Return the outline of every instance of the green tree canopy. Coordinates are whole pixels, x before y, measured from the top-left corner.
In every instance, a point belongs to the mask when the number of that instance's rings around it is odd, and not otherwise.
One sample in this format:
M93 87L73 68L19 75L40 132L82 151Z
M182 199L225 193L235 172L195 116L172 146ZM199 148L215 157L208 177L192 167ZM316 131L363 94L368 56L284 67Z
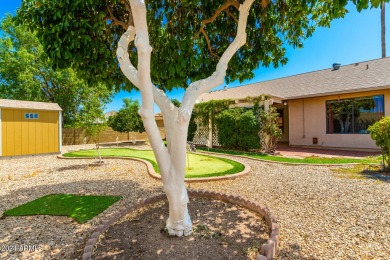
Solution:
M122 133L135 132L140 132L140 133L145 131L143 123L141 118L138 114L139 106L138 100L134 100L127 98L123 99L124 104L122 108L114 115L110 117L108 121L108 125L114 130Z
M46 54L35 33L29 32L24 25L16 25L13 17L7 16L2 22L0 28L3 34L0 40L0 98L35 101L52 102L58 103L63 110L64 125L74 125L79 118L82 117L81 113L90 113L85 107L102 110L105 103L109 101L112 93L108 88L106 84L99 83L91 84L80 78L78 74L71 68L66 68L59 70L53 70L51 60ZM95 106L91 108L91 103Z
M100 134L106 129L107 125L107 121L103 112L103 111L99 105L99 101L95 99L91 99L88 103L87 101L84 106L80 109L80 113L77 114L76 124L75 125L76 127L84 129L87 137L92 138L95 143L97 144L97 148L99 148L100 138Z
M118 88L131 89L132 85L125 78L119 69L115 53L118 40L128 26L133 24L131 8L126 0L23 0L17 16L30 28L38 31L38 36L49 56L57 67L63 68L71 66L82 71L92 80L105 80ZM219 58L233 39L237 30L238 8L242 0L217 0L211 1L189 0L174 0L172 1L146 1L150 42L153 48L152 63L152 80L158 87L169 90L176 87L186 87L189 82L208 77L214 70ZM237 79L241 81L254 77L253 70L260 66L277 66L287 63L285 43L297 47L302 47L304 40L312 35L317 26L329 26L332 19L341 18L347 13L346 7L348 0L327 1L301 0L296 1L274 0L255 1L250 11L247 28L247 42L230 61L226 77L228 83ZM380 6L381 0L352 0L358 10ZM129 51L131 60L136 64L136 50L132 44Z

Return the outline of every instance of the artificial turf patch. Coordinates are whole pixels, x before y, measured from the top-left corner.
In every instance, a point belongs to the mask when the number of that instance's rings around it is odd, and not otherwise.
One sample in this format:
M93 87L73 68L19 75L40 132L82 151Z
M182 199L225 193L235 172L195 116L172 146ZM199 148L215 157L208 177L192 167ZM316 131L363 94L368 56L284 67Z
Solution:
M86 196L66 194L54 194L50 195L47 195L9 210L5 211L2 215L7 216L21 216L40 215L63 216L69 216L81 224L84 223L93 218L105 210L114 203L118 201L123 197L119 196Z
M185 178L196 178L220 176L234 174L244 170L245 166L238 162L232 160L206 155L188 153L186 172ZM126 148L108 148L106 149L100 149L100 154L104 157L126 157L143 159L149 161L153 166L156 173L159 173L159 169L153 152L152 150L138 150ZM62 155L65 157L95 157L98 155L96 150L82 150L64 154Z

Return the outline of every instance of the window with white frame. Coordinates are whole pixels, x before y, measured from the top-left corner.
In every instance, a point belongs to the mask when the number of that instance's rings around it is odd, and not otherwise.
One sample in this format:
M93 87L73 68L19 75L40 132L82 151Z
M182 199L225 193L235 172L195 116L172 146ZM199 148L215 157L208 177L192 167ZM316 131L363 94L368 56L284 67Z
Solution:
M39 119L39 114L37 113L25 113L24 116L25 119Z

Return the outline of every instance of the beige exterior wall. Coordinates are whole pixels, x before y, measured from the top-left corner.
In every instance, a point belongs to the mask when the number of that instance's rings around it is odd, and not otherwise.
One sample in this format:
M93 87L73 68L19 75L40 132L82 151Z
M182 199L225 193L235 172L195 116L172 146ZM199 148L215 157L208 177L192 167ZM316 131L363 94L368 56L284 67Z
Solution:
M384 95L384 100L385 116L390 116L390 86L386 90L363 92L348 94L332 95L328 96L302 99L290 100L288 101L289 113L289 144L293 146L306 146L321 147L344 148L367 149L379 149L371 138L369 134L326 134L326 100L332 100L378 95ZM313 139L314 137L318 138L318 145L313 145Z

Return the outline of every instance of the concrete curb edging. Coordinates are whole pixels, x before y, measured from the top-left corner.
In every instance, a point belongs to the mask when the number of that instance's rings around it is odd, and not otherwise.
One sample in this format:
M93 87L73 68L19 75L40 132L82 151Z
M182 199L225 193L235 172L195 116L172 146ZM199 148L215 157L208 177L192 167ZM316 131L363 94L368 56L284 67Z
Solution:
M266 260L273 259L277 253L279 246L279 226L276 219L267 207L239 196L210 191L200 190L188 190L188 194L190 198L206 198L212 200L218 200L238 205L250 210L258 214L263 217L271 229L271 233L267 242L261 246L260 251L256 258L258 260ZM110 217L108 220L103 220L102 222L95 230L89 238L86 243L83 251L82 260L88 260L92 259L92 253L100 235L101 235L112 225L128 214L141 208L167 199L165 194L160 194L155 196L140 200L136 203L128 208L124 209Z
M221 176L210 177L196 178L186 178L183 180L187 183L208 182L210 181L229 180L235 179L246 175L251 172L251 168L248 164L241 162L237 162L239 163L243 165L244 165L244 170L238 173ZM102 157L102 159L121 159L138 161L143 163L146 165L149 176L153 178L161 180L161 175L155 172L153 165L149 162L149 161L138 158L132 157L114 157L109 156L105 157ZM86 157L65 157L61 155L58 155L57 158L62 159L95 159L96 161L96 158Z

